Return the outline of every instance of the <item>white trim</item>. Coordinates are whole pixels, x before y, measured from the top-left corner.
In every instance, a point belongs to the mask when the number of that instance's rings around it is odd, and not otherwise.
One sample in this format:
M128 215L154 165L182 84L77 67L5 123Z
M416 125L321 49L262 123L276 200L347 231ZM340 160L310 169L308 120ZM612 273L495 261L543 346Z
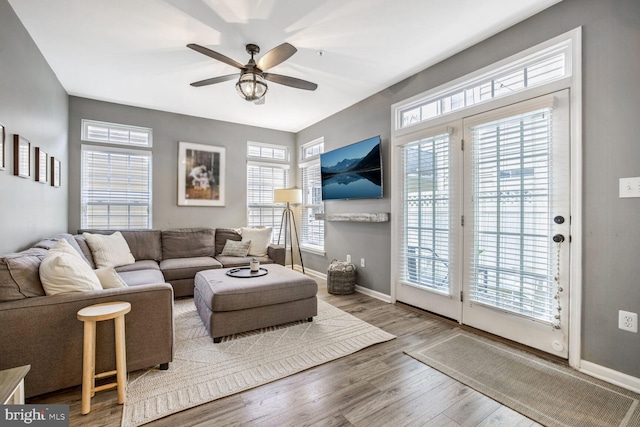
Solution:
M288 146L284 145L272 144L253 141L247 141L247 159L252 159L256 161L280 162L289 164L291 159L290 150ZM285 159L279 159L271 157L255 156L249 155L249 150L250 146L263 147L270 148L276 150L283 150L285 153Z
M611 369L585 360L581 360L579 371L591 376L621 387L636 393L640 393L640 379Z
M317 255L323 256L327 255L326 254L325 250L321 249L314 248L310 246L306 246L302 244L300 246L301 251Z
M306 162L313 160L319 160L320 154L324 152L324 135L311 141L303 144L300 146L298 158L299 158L299 166ZM304 156L304 152L307 147L323 144L323 150L316 155L311 156L307 157Z
M305 268L305 272L307 275L314 276L322 280L326 280L327 276L326 277L326 273L322 273L308 268ZM299 264L295 264L294 269L297 271L302 272L302 268Z
M570 294L569 307L569 357L568 361L570 366L577 368L581 365L581 354L582 294L582 266L583 258L582 253L583 241L582 237L583 229L582 223L583 189L582 110L582 26L572 31L573 42L572 47L572 83L570 89L570 116L571 125L570 134L571 166L571 241L569 290Z
M355 287L356 292L369 296L384 302L387 303L393 303L393 302L390 295L387 295L377 291L373 290L357 285Z

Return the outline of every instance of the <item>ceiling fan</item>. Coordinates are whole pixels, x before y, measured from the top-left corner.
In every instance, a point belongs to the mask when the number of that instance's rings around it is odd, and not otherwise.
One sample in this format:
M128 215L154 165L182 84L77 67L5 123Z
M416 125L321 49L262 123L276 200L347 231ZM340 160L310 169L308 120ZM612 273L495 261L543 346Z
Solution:
M263 101L268 88L265 80L299 89L314 91L317 87L317 84L304 80L288 76L264 72L267 70L283 62L292 56L298 50L289 43L284 43L269 51L256 62L253 57L260 52L259 46L252 44L246 44L246 50L251 56L249 62L245 65L215 51L196 44L188 44L187 47L212 58L234 67L240 70L240 74L236 73L207 79L192 83L191 86L198 87L214 84L234 79L239 76L236 88L241 97L248 101Z

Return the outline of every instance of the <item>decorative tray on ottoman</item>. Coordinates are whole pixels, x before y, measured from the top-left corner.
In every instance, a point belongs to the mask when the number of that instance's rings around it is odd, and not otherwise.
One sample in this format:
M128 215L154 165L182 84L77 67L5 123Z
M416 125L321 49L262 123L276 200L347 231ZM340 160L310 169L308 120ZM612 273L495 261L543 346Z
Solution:
M268 274L268 270L264 268L260 267L258 271L251 272L250 267L240 267L238 268L233 268L226 272L226 275L233 277L240 278L250 278L263 276Z

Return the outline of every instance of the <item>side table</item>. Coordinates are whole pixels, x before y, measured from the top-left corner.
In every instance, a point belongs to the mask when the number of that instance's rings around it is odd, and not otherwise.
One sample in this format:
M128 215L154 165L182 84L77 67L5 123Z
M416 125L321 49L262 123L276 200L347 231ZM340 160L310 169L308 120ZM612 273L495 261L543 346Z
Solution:
M24 383L24 379L31 367L30 364L0 371L0 401L4 404L24 404L25 400Z

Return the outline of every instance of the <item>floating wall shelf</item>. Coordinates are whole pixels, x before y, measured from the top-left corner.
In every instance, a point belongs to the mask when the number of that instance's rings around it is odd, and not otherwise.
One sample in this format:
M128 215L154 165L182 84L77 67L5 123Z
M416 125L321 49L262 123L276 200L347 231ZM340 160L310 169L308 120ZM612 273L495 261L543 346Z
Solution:
M381 212L379 213L345 213L323 214L316 214L314 219L318 220L348 222L389 222L389 213L385 212Z

